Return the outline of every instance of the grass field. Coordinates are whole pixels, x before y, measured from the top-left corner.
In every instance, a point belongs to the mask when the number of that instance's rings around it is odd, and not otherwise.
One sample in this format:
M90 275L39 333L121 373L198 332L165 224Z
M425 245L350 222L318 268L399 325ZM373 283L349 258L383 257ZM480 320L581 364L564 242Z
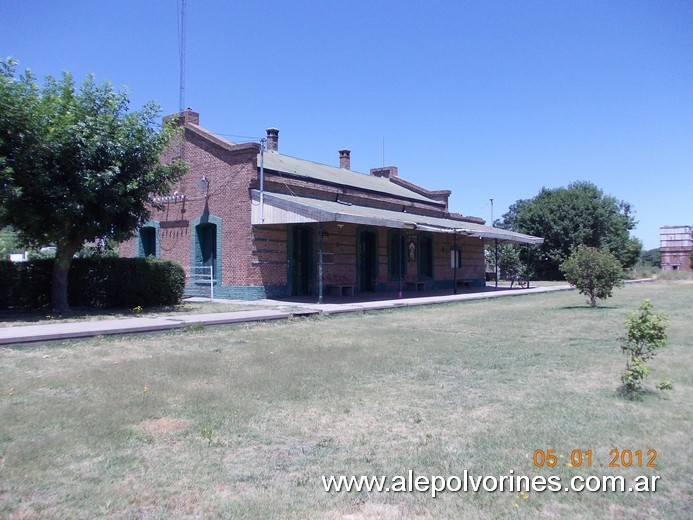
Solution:
M693 284L660 282L626 286L594 310L574 291L361 314L143 336L106 338L0 351L0 518L350 518L454 518L687 519L693 516L689 450L692 438ZM321 475L406 475L410 469L417 475L509 475L593 475L660 475L656 493L446 492L433 499L429 493L325 493ZM655 370L637 400L626 400L617 393L624 361L618 342L626 315L646 298L669 316L669 344L650 364ZM656 468L608 468L610 449L657 450ZM561 463L555 468L536 468L531 459L536 449L555 449ZM593 450L592 468L565 466L572 450ZM673 392L656 391L653 384L666 376L675 382Z

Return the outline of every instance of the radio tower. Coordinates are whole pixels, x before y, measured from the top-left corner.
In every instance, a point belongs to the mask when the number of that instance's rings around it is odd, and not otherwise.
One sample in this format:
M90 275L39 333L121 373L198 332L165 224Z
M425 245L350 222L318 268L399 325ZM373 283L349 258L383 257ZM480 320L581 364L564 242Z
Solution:
M185 109L185 66L186 44L186 0L180 0L178 16L178 24L179 56L179 113L182 113Z

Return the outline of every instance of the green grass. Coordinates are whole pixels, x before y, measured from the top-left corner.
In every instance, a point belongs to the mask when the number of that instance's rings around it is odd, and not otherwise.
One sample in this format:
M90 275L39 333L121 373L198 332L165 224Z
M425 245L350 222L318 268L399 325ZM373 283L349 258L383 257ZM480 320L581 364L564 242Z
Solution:
M110 338L0 350L0 517L33 518L571 518L683 519L691 516L691 482L688 450L691 443L693 284L651 283L626 286L594 310L574 291L247 326L202 329L159 335ZM526 500L513 493L443 493L434 499L425 493L324 493L320 475L404 475L410 469L421 475L507 475L511 469L517 475L661 475L657 493L530 493ZM626 316L645 297L669 317L669 344L650 364L655 370L638 400L626 400L617 394L624 361L618 343ZM573 449L594 451L595 468L535 468L531 458L535 449L552 449L567 458ZM601 468L612 449L657 449L657 468ZM674 391L658 392L654 383L668 376L674 383Z

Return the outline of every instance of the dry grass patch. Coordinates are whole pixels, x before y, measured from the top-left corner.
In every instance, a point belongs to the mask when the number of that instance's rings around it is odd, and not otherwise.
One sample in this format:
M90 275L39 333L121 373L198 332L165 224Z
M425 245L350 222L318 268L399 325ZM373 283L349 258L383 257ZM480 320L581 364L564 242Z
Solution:
M136 429L148 435L152 436L155 440L164 437L181 433L188 429L193 421L187 419L167 417L157 419L147 420L136 425Z

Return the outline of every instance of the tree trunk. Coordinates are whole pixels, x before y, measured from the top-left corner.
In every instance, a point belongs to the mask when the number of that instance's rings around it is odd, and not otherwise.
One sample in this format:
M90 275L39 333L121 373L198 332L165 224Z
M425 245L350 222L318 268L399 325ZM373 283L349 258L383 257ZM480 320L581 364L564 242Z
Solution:
M79 249L79 245L71 244L57 245L55 261L52 274L51 303L54 312L58 314L63 314L69 311L68 290L68 276L73 256Z

